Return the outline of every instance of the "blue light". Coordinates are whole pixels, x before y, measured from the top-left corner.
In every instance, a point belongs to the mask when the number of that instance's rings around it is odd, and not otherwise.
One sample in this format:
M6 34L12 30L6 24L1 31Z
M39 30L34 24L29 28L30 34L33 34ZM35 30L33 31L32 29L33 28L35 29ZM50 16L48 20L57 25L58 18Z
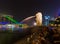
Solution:
M50 16L44 16L45 18L45 25L48 26L50 18Z
M44 15L45 19L50 19L50 16L45 16Z
M59 15L60 17L60 12Z
M5 24L9 24L9 22L0 22L0 24L5 25Z
M60 7L57 12L57 16L60 16Z

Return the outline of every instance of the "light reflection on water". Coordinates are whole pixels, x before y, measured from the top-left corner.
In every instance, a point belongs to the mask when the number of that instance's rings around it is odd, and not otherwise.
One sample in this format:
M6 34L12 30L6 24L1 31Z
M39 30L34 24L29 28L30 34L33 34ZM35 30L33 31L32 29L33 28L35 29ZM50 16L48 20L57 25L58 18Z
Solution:
M0 28L0 31L16 31L23 32L23 29L21 28Z

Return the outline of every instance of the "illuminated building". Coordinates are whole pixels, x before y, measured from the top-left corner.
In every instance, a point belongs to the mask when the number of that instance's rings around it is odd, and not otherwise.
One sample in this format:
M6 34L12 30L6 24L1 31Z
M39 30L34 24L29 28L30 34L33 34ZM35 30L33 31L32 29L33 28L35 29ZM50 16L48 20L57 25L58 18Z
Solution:
M55 21L51 20L49 22L50 27L51 26L56 26Z
M49 22L52 27L52 23L53 25L54 26L60 26L60 17L55 18L54 20L50 20Z
M48 26L49 25L50 17L51 16L44 16L45 20L45 26Z
M60 16L55 19L55 24L57 24L57 26L60 26Z

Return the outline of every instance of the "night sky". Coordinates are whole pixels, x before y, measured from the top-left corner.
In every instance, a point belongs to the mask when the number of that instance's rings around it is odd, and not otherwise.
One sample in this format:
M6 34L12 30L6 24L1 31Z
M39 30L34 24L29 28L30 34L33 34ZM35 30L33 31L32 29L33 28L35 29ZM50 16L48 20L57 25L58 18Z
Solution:
M23 19L32 15L35 15L37 11L38 13L39 11L42 12L43 15L48 15L53 16L60 13L59 10L60 12L60 1L58 0L0 0L0 13L8 14L11 15L15 16L15 18L21 21Z

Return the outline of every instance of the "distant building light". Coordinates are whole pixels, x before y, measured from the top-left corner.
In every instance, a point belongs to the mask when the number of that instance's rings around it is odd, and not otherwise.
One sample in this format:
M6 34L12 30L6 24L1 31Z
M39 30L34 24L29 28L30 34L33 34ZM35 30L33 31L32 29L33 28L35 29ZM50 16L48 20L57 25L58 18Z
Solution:
M51 26L54 26L54 24L51 24Z
M45 16L44 15L45 19L50 19L50 16Z
M7 28L14 28L15 26L16 25L9 24L8 23Z
M58 22L59 22L59 20L55 20Z
M57 24L54 25L57 26Z
M9 24L9 22L0 22L0 24L4 25L5 24Z
M57 25L60 26L60 24Z
M51 17L51 20L55 20L54 16L52 19Z

